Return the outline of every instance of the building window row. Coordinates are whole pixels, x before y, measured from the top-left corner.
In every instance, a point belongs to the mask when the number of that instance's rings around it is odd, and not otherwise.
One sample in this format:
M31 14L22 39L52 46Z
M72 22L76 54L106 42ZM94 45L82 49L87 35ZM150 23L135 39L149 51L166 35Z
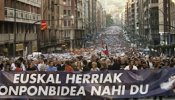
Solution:
M70 30L65 30L64 33L64 37L69 38L70 38Z
M41 16L38 14L28 12L20 10L16 10L16 17L22 19L35 20L41 20ZM8 17L15 17L14 9L12 8L10 8L6 7L5 10L5 16Z
M175 20L173 21L171 21L171 26L174 26L175 28Z
M64 2L66 6L71 6L71 1L73 0L63 0L63 2Z
M64 27L71 26L71 20L64 20Z
M19 1L33 6L40 7L41 7L41 0L17 0Z
M158 3L158 0L151 0L151 3Z
M37 7L27 4L26 4L22 2L16 2L16 5L14 0L5 0L5 7L14 8L21 10L22 10L34 13L40 14L41 12L41 8Z
M64 16L71 16L71 10L64 10L63 12Z
M28 33L33 33L31 34L36 33L37 28L36 25L23 23L17 23L15 29L16 27L16 30L18 34L25 33L26 33L26 30L28 30ZM12 34L14 31L14 25L16 25L12 22L5 22L7 23L0 22L0 27L1 25L0 30L0 34L8 34L8 33Z

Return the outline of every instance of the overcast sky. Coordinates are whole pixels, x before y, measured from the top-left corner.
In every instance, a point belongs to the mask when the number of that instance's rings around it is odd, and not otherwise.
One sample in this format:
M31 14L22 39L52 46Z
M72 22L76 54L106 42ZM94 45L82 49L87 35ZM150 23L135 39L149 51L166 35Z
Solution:
M107 13L110 13L114 15L115 16L119 16L120 15L123 10L124 12L125 5L127 0L99 0L104 6L105 10L106 8Z

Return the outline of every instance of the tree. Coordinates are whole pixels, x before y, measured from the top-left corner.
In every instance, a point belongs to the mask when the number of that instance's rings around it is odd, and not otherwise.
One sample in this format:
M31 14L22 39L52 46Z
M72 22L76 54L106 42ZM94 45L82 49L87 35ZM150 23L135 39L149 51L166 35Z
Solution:
M114 22L112 18L112 15L111 14L107 14L106 17L106 23L107 27L111 26L115 23Z

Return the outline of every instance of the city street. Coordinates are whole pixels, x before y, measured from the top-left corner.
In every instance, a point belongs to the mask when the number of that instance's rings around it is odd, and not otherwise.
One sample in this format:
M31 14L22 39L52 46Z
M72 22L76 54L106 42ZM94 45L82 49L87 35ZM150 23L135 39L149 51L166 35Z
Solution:
M97 47L100 47L96 49L100 49L103 47L101 46L107 45L108 47L109 52L110 50L111 55L115 56L119 56L121 54L125 53L127 49L129 49L130 44L129 44L124 36L125 35L122 31L121 27L119 26L111 26L113 27L106 28L105 31L100 34L97 41L98 45Z

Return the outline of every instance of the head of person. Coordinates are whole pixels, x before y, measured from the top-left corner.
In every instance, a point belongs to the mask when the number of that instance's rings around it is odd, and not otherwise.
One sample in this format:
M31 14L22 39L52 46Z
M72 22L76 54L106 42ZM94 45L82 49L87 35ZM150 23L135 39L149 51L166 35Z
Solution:
M76 64L77 67L82 67L83 65L84 64L80 61L79 60Z
M102 64L101 62L101 68L108 68L108 67L107 63L103 62Z
M87 65L88 64L87 60L83 60L83 65Z
M145 61L141 61L142 67L144 69L148 68L148 66Z
M8 62L7 61L5 68L4 66L4 71L11 71L11 64Z
M53 67L54 65L53 61L50 61L49 64L50 67Z
M34 67L34 63L31 61L29 61L27 62L28 68L30 68Z
M129 67L133 67L134 63L134 60L129 60Z
M92 68L97 68L97 62L92 62Z
M170 65L169 61L167 60L165 61L164 62L164 66L167 67Z
M70 61L68 60L66 60L65 63L66 66L70 66Z
M17 62L16 60L15 65L17 68L21 68L21 64L18 60Z
M97 58L96 55L92 55L91 58L92 63L94 60L95 62Z
M112 63L110 59L107 59L106 61L107 65L111 65Z

